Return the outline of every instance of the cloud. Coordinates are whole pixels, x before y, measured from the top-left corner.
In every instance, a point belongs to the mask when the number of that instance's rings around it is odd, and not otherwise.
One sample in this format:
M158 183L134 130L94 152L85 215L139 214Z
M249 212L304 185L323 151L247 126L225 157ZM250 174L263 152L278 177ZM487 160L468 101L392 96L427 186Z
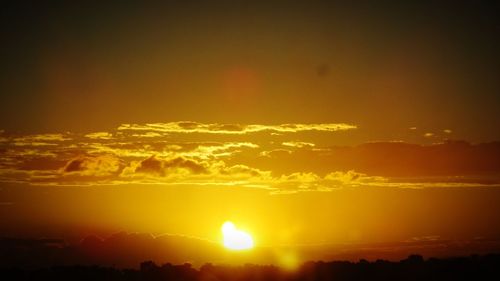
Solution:
M234 165L228 165L222 161L201 161L179 157L167 159L163 159L156 156L152 156L141 161L132 163L123 170L120 176L123 179L127 179L133 182L142 183L183 184L195 184L199 185L216 184L224 185L228 184L251 185L269 189L276 193L286 193L302 191L327 191L338 188L363 185L368 186L374 184L378 185L387 181L387 179L380 177L374 177L352 171L343 172L339 171L330 173L323 177L311 172L304 173L300 172L292 173L287 175L273 176L271 171L266 171L240 164Z
M108 140L113 138L113 135L111 133L107 132L93 132L95 133L90 133L85 135L85 137L92 139L99 139Z
M277 190L331 190L338 187L359 185L421 188L443 186L495 185L500 183L500 142L473 144L462 141L448 141L439 144L421 145L402 142L375 142L352 146L326 146L312 142L312 136L301 135L302 140L290 140L288 132L321 131L338 130L338 124L294 124L268 125L210 124L192 122L171 122L131 126L108 132L103 131L83 134L68 133L31 135L22 136L3 133L7 141L0 144L0 182L16 182L37 184L74 185L126 184L135 183L221 185L225 184L254 186ZM250 134L253 132L271 132L280 136ZM206 135L199 132L211 132Z
M52 141L65 141L70 140L72 139L64 134L38 134L36 135L29 135L21 137L14 138L14 141L17 142L23 143L23 142Z
M6 141L10 141L14 146L56 146L61 144L61 142L70 141L73 139L67 135L69 134L37 134L35 135L31 135L12 137L8 137L2 138Z
M357 128L355 125L340 123L308 124L292 124L270 125L260 125L254 124L250 125L232 124L219 124L215 123L209 124L187 121L179 121L181 122L159 123L152 123L143 125L135 124L123 124L118 127L118 130L123 131L144 131L168 133L198 133L221 134L244 134L262 132L294 133L308 131L319 131L330 132L355 129Z
M161 177L172 175L176 175L197 174L207 173L207 168L205 163L196 161L182 157L177 157L169 159L161 159L154 155L150 157L139 162L132 163L129 167L125 168L122 174L123 176L132 175L142 174L147 175L153 175Z
M246 149L254 149L260 146L250 142L186 142L176 141L154 140L149 138L145 140L123 142L125 141L111 142L96 142L84 145L88 148L88 153L95 153L102 154L104 153L116 155L120 157L135 158L142 158L150 156L152 154L163 157L181 156L191 158L198 158L203 159L227 157Z
M144 138L155 138L162 137L165 135L155 132L144 132L146 133L138 134L132 134L133 137Z
M241 164L228 166L224 161L216 160L198 160L181 157L177 157L164 159L154 155L139 162L133 162L128 166L124 168L120 176L121 179L134 179L140 183L148 183L181 184L185 183L194 184L210 184L217 183L222 184L233 183L237 181L240 183L251 183L262 182L270 178L270 172L249 167Z
M231 156L236 153L240 152L240 149L254 149L259 148L259 145L249 142L226 142L224 143L204 143L196 144L196 147L190 150L183 152L179 152L178 154L183 156L192 157L196 157L202 159L225 157Z
M83 176L93 176L97 177L110 176L119 172L123 166L119 159L111 155L101 155L97 156L81 156L70 160L65 166L62 170L64 175L73 175L77 174Z
M284 146L300 148L307 147L313 147L316 145L313 143L307 142L293 141L289 141L287 142L282 142L283 147Z
M369 176L365 174L356 172L352 170L345 172L337 171L327 174L324 178L325 181L329 181L331 183L341 184L348 185L363 185L361 184L370 185L376 183L385 183L389 180L383 177L377 176Z
M238 164L240 165L236 165L228 167L223 166L218 172L222 176L226 175L235 178L241 177L241 176L246 178L250 177L251 178L270 178L271 171L263 171L255 168L247 167L249 166Z
M321 184L321 178L314 173L304 173L299 172L288 175L283 175L277 179L274 180L273 185L274 189L271 194L279 194L294 193L300 191L319 191L328 189Z
M291 150L285 149L273 149L275 150L266 151L262 151L259 155L263 157L277 157L290 155L292 152Z
M252 161L255 166L262 169L269 169L278 174L288 174L300 171L309 171L324 175L333 171L345 171L352 170L369 175L375 175L390 178L421 178L438 177L445 178L470 177L475 175L477 179L483 178L498 182L500 174L500 142L473 144L463 141L447 141L439 144L423 145L400 142L379 142L367 143L355 146L336 146L284 151L278 150L266 150L259 156L265 156ZM237 158L243 162L243 158Z
M305 173L294 173L287 175L283 175L279 178L275 179L272 186L277 188L272 192L276 194L285 193L290 193L304 191L329 191L340 188L360 186L377 186L388 181L386 178L380 177L369 176L365 174L356 172L351 170L346 172L340 171L336 171L328 174L323 177L311 172Z

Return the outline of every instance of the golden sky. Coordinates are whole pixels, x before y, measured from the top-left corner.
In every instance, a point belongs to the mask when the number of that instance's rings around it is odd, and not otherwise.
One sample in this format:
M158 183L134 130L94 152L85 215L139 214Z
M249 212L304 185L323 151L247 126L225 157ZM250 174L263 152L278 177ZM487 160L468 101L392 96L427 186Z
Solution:
M0 178L2 182L0 214L4 222L0 230L7 236L56 237L77 241L91 234L112 240L98 243L111 244L117 232L124 231L125 246L136 247L164 247L165 253L153 255L160 261L172 259L177 262L229 261L282 263L290 258L297 262L312 259L375 257L400 258L416 250L429 255L463 254L470 250L479 251L497 246L488 240L497 238L500 188L499 173L499 142L473 144L463 141L444 141L433 144L413 144L401 141L373 142L350 146L333 145L329 140L358 129L356 125L340 123L304 124L227 124L181 121L167 123L123 124L112 130L84 133L16 134L2 132L0 143L2 147ZM226 221L232 221L250 233L255 241L255 249L240 256L228 258L222 249L220 226ZM200 254L171 257L168 239L190 238L180 244L189 248L200 243L208 248ZM122 265L132 265L145 255L133 255L132 262L122 261ZM134 233L141 233L149 238L137 238ZM467 246L456 247L456 239ZM120 248L110 252L127 251ZM179 245L175 251L183 252Z
M0 33L3 39L0 55L0 237L59 238L82 247L84 253L110 263L126 252L114 242L136 253L120 264L132 264L150 256L161 261L243 261L289 263L311 259L374 257L397 258L413 252L435 255L466 254L498 249L500 234L500 159L499 74L500 24L497 7L482 1L446 4L427 1L396 3L378 1L166 1L162 4L82 1L56 2L52 5L30 1L4 6L0 18ZM253 252L235 256L220 248L220 226L229 220L252 235L256 246ZM149 252L137 250L147 245Z

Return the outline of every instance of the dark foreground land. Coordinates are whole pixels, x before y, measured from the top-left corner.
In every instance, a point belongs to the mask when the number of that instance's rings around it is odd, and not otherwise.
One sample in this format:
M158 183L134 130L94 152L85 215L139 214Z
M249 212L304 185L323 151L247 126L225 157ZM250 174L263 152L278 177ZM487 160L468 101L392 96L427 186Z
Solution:
M294 271L288 271L275 266L252 265L236 266L222 266L206 264L199 269L193 268L190 264L178 265L167 264L159 266L150 261L141 263L139 270L131 269L118 269L109 267L89 266L66 266L27 270L13 268L0 270L0 280L7 280L145 280L182 280L186 281L195 280L205 281L218 280L239 280L243 281L260 280L369 280L500 280L500 254L491 254L489 255L441 259L431 258L425 261L420 255L413 255L399 262L392 262L381 260L370 262L363 260L355 263L345 261L323 262L307 262Z

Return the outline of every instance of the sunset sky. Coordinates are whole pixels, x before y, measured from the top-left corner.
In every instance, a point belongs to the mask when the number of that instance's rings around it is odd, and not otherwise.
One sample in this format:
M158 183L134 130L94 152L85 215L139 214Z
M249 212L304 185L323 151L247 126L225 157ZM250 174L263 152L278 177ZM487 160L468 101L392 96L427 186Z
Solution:
M32 253L42 258L49 250L54 260L89 261L128 266L147 259L177 262L244 262L273 263L289 266L310 259L399 258L411 253L442 256L500 251L500 48L500 6L486 1L282 1L165 1L161 4L147 1L6 1L0 10L0 229L1 246L13 249L20 263L35 263ZM240 253L222 247L221 225L228 220L253 237L255 248Z

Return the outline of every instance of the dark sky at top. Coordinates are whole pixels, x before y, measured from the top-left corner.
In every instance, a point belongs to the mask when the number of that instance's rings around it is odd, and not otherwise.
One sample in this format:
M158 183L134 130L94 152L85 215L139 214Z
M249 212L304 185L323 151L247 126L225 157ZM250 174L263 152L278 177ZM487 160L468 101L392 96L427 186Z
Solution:
M430 133L450 128L457 138L479 141L500 140L500 116L497 111L500 104L500 26L499 5L493 1L165 1L161 4L147 1L3 1L0 11L0 128L10 132L92 131L115 127L122 123L162 122L184 120L227 123L348 122L360 126L360 135L352 141L362 140L410 138L407 129L413 126Z

